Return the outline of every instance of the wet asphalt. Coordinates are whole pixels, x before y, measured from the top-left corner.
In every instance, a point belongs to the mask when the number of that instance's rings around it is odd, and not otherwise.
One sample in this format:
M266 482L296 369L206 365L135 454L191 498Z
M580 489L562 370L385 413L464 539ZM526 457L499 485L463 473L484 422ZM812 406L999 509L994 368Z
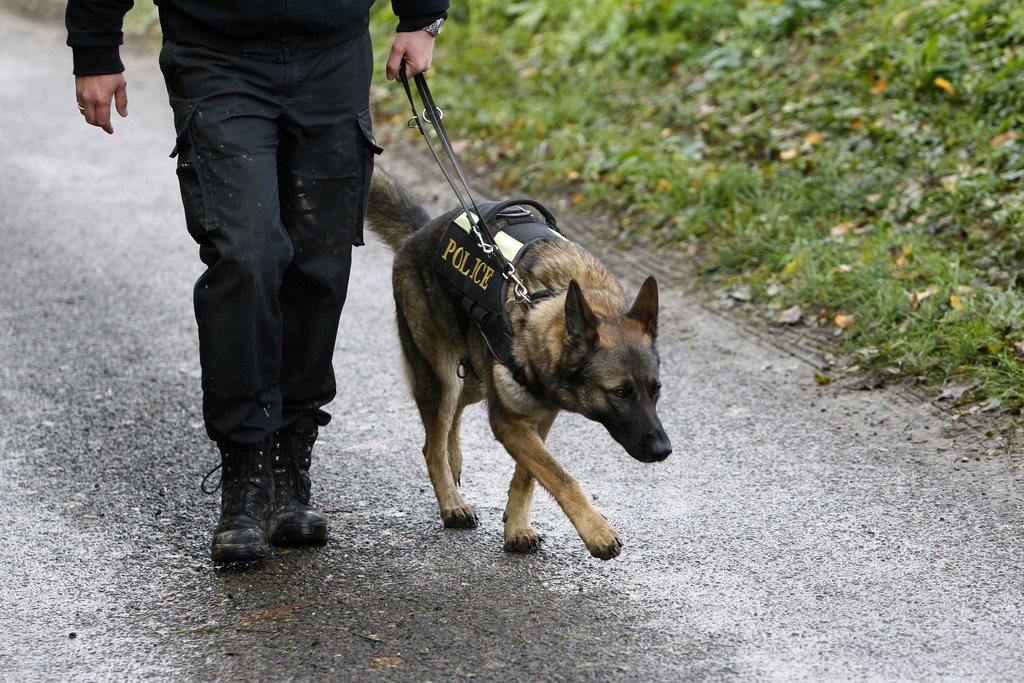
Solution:
M649 270L662 273L662 416L676 450L666 462L647 466L632 460L599 427L571 414L558 418L548 444L621 533L624 554L610 562L592 559L551 498L538 494L533 519L546 541L540 554L503 554L500 518L513 463L493 440L479 407L466 417L463 490L482 520L477 531L442 530L421 455L421 426L403 381L390 292L390 253L376 241L359 250L335 358L340 391L316 452L313 495L331 519L331 541L323 548L279 552L263 566L218 570L207 558L218 500L200 493L199 482L217 458L201 427L197 344L189 295L201 266L183 224L175 180L170 115L153 55L128 59L130 119L116 121L114 137L85 126L75 108L69 53L60 30L4 14L0 20L0 534L0 681L167 681L738 680L1019 680L1024 677L1024 499L1020 453L975 454L969 434L948 434L929 408L887 393L858 394L815 385L812 367L704 312L672 279L672 257L607 249L607 259L632 294ZM439 174L395 144L380 163L418 186L422 198L437 210L450 208ZM599 244L582 223L578 234Z

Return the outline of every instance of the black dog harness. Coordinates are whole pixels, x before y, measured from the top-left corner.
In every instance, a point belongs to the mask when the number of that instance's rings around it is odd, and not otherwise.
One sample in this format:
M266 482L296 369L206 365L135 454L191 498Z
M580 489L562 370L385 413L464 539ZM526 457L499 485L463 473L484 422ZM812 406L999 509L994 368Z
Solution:
M433 267L439 286L452 300L464 337L471 322L480 330L492 355L510 370L517 382L529 388L524 370L516 363L513 354L514 333L508 313L509 307L518 299L509 297L509 278L504 276L501 260L486 252L473 232L470 219L465 212L456 217L445 230L435 252ZM544 207L530 198L478 204L480 222L490 226L495 247L508 264L517 265L527 246L539 241L567 239L558 231L553 215ZM555 293L550 291L530 292L522 301L526 305ZM540 219L523 205L535 208L541 215ZM467 358L461 362L471 373Z

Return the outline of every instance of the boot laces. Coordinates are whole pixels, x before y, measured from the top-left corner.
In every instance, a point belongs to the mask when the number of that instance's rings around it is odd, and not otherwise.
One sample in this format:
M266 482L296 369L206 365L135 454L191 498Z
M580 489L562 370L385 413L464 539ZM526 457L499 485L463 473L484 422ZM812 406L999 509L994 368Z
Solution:
M287 452L288 462L286 471L291 490L298 501L304 505L309 503L311 492L311 481L304 470L308 469L308 458L311 453L313 444L317 435L315 431L307 432L297 429L291 429L288 435Z
M219 489L224 488L222 503L232 514L245 510L249 515L255 515L258 499L268 499L267 491L254 480L260 470L259 459L263 457L259 447L253 447L225 453L220 461L204 477L201 483L201 490L210 496ZM214 487L209 487L207 483L211 476L219 470L220 474ZM226 476L237 484L229 487L225 482ZM235 461L225 466L228 460Z
M222 467L222 463L218 463L203 477L200 488L202 492L208 495L212 495L220 489L223 479L223 475L219 476L214 487L210 488L207 487L207 483L210 477L215 473L221 471Z

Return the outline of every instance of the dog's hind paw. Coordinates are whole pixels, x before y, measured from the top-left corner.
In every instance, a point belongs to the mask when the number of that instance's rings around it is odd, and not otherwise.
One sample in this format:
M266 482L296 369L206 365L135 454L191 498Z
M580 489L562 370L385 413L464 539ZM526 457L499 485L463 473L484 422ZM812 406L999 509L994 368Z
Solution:
M518 553L534 553L540 550L542 539L535 531L529 529L527 530L521 530L510 535L504 543L503 550L507 552Z
M462 529L472 529L478 527L478 519L474 510L467 505L462 507L441 511L441 515L443 522L445 528Z
M603 560L609 560L615 558L620 554L622 547L622 543L615 537L613 542L604 545L594 546L588 545L588 549L593 557Z

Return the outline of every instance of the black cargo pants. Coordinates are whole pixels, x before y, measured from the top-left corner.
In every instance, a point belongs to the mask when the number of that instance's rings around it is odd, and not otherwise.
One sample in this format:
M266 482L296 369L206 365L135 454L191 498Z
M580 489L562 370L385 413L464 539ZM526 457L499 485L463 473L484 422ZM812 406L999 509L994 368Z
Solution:
M204 417L208 434L214 440L253 444L303 415L311 415L323 426L331 417L321 408L336 396L332 359L340 315L345 300L353 245L360 245L374 155L380 153L372 135L368 101L372 61L369 34L364 34L337 44L321 45L302 39L257 40L227 51L166 41L159 58L174 113L178 175L188 231L199 245L201 259L207 268L195 285L194 303L199 335Z

